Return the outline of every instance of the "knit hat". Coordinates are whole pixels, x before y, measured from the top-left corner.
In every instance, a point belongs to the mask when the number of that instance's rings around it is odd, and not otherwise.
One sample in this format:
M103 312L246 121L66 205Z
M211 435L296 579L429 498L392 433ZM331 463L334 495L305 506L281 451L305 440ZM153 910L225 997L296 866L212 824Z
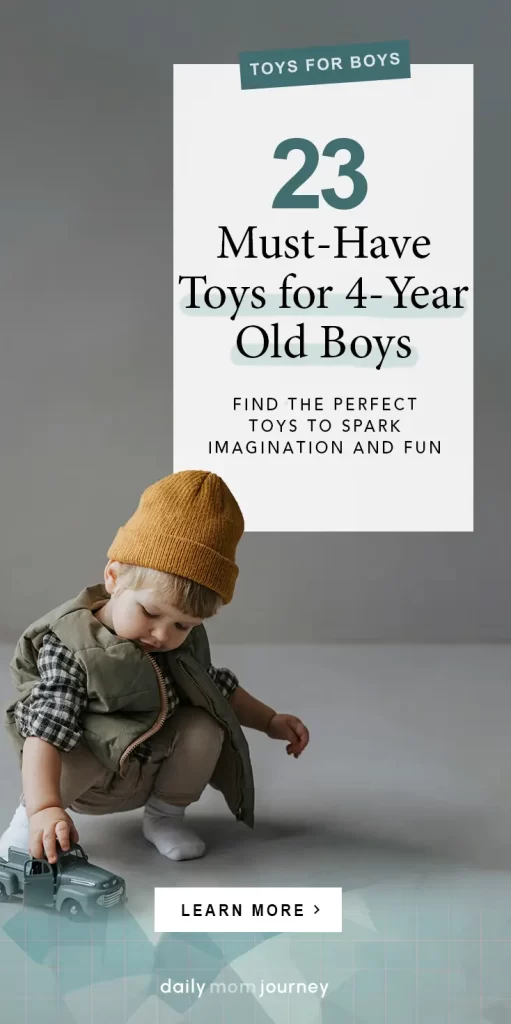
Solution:
M210 472L192 470L174 473L156 482L143 492L137 510L117 534L108 551L108 557L113 560L171 573L192 580L209 588L220 595L226 604L231 601L239 569L235 562L236 547L244 531L244 520L240 509L232 493L221 478Z

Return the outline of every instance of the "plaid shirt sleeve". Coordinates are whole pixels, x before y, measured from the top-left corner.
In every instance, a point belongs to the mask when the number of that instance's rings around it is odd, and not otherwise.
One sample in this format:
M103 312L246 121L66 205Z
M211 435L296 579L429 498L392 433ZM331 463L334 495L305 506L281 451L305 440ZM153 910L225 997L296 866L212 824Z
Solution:
M224 697L228 700L231 698L234 692L239 685L239 681L232 671L226 668L215 668L211 664L207 672L213 680Z
M81 715L87 704L86 674L84 670L71 653L52 632L45 635L38 657L38 670L40 678L31 691L30 702L17 702L14 713L18 732L24 737L34 736L43 739L64 752L71 750L81 737L82 731L80 721Z

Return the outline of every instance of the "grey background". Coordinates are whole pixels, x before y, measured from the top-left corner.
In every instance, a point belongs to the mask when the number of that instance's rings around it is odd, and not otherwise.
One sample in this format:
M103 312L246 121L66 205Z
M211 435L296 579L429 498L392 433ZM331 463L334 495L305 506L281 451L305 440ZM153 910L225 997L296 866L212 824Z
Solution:
M239 49L409 37L413 62L474 62L476 67L476 281L476 529L474 535L250 535L241 543L238 597L211 627L214 663L230 665L251 693L303 718L311 731L311 746L297 762L261 734L249 732L256 779L256 832L239 828L211 789L191 813L209 848L206 859L179 865L179 885L339 885L358 892L390 893L390 906L405 907L421 893L428 909L462 901L464 936L478 939L490 905L506 911L510 841L509 649L480 641L509 640L508 607L510 492L507 376L511 368L507 316L509 211L508 190L509 45L504 2L470 8L463 2L334 4L333 0L267 2L139 0L0 1L0 278L1 346L0 401L1 574L0 601L0 691L13 698L8 673L11 639L36 615L98 577L112 533L131 512L143 487L171 469L172 388L171 373L171 62L235 61ZM92 860L127 877L131 912L152 931L152 888L169 884L169 865L140 835L140 811L98 819L76 816L81 839ZM9 744L0 745L0 814L6 826L19 795L19 770ZM437 116L457 120L447 101ZM484 967L500 956L494 942ZM375 932L359 929L354 934L375 939Z
M508 384L511 362L505 307L509 266L508 144L504 139L508 121L510 20L507 2L469 6L463 2L414 4L401 0L343 5L324 0L308 3L226 0L174 3L169 0L8 1L0 3L0 290L1 336L0 415L3 544L0 549L0 631L8 642L35 617L100 577L106 550L118 525L132 513L142 488L171 470L172 398L171 334L172 290L171 92L173 62L235 62L240 49L409 38L412 62L474 62L476 86L476 523L474 535L323 534L246 535L239 552L240 580L235 602L212 624L211 636L219 642L496 641L509 639L508 591L510 502ZM456 132L456 113L447 103L437 116L450 118Z

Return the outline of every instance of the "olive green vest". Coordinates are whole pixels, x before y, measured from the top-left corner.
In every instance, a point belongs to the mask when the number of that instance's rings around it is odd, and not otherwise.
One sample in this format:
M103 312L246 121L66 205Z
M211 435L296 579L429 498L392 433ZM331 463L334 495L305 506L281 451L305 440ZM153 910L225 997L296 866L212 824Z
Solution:
M16 728L14 709L17 701L30 702L32 688L38 681L37 659L45 634L51 630L73 654L86 672L88 703L82 718L83 739L106 768L124 774L127 759L147 734L157 731L165 719L167 696L163 676L156 661L133 642L118 637L105 627L92 613L109 598L102 584L86 589L75 598L42 617L25 630L18 643L10 666L19 697L6 708L5 725L21 756L24 740ZM223 727L225 739L211 782L214 787L222 792L229 808L236 817L252 827L254 822L254 787L248 744L234 712L209 675L210 655L207 635L203 625L193 628L178 650L166 653L167 670L178 695L188 703L206 709Z

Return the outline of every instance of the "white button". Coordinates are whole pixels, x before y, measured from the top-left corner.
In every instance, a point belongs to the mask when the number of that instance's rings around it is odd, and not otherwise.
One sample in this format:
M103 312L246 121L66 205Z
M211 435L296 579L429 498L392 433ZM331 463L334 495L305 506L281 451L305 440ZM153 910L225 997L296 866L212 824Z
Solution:
M331 932L340 933L342 929L342 888L316 888L246 887L224 888L165 888L155 888L155 932Z

